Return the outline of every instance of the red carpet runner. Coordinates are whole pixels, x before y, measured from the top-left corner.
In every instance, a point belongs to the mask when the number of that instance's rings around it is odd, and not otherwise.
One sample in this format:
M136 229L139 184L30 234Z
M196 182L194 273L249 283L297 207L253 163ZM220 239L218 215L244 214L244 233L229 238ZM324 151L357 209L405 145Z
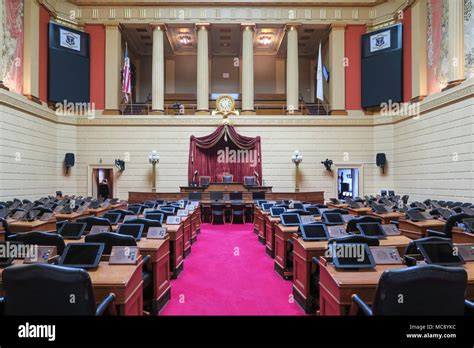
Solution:
M184 270L177 280L171 282L172 299L162 311L160 315L303 315L304 313L293 300L291 281L285 281L276 274L273 269L273 260L265 252L264 246L257 241L257 237L253 232L253 225L215 225L203 224L197 243L192 246L192 253L184 260Z

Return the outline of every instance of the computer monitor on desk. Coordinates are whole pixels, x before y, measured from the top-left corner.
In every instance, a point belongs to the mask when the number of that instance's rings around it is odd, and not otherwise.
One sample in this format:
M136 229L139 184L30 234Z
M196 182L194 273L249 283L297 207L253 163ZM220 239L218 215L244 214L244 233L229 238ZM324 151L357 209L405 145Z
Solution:
M199 186L203 186L206 187L210 185L210 179L212 179L208 176L202 176L200 177L199 178Z

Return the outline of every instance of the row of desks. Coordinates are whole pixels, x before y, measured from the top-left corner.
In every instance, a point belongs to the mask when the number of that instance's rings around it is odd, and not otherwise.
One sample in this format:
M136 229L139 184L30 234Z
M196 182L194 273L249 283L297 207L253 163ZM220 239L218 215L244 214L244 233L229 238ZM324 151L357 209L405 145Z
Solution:
M258 208L254 209L254 231L258 236L258 241L265 245L266 253L274 259L274 270L285 279L293 279L293 294L296 300L307 313L313 313L318 299L313 297L311 289L311 275L315 267L312 263L312 257L321 258L324 254L327 242L323 241L305 241L297 236L298 226L281 226L279 217L274 217ZM437 220L432 220L421 222L404 221L404 214L400 213L374 214L365 208L348 210L354 216L368 215L379 216L385 224L399 219L402 236L390 236L379 241L381 246L395 246L402 256L407 245L412 239L412 233L405 233L406 230L415 232L419 234L418 238L426 234L426 229L442 230L444 222ZM320 314L344 314L342 306L350 304L350 298L342 298L334 297L334 290L324 292L321 286L319 301L330 305L324 306L320 304ZM364 299L370 303L380 275L383 271L385 266L377 266L378 277L376 282L370 283L371 292L365 295ZM289 239L293 240L293 264L288 263ZM329 264L323 266L333 271L331 274L345 274L349 272L337 270ZM360 277L356 276L363 288L365 282L365 275L361 273ZM455 241L455 243L474 243L474 238L467 241ZM474 265L468 264L468 272L474 272ZM342 301L339 307L333 305ZM359 289L353 289L348 291L359 291ZM474 273L472 279L474 288ZM336 284L342 284L335 279ZM321 273L321 282L324 282ZM389 266L399 268L402 266ZM466 233L459 230L460 234ZM359 273L353 271L349 273Z
M200 231L201 221L201 209L199 207L178 225L162 225L167 229L168 237L162 240L142 238L137 244L142 256L150 255L154 282L153 289L154 308L158 311L169 301L171 295L170 279L176 279L182 271L184 266L184 259L191 251L191 247L197 240L197 235ZM106 262L102 261L97 269L89 270L96 300L98 304L108 293L116 293L115 303L117 315L142 315L143 302L142 279L142 263L135 265L110 265ZM56 220L45 222L20 222L30 225L28 231L56 231ZM26 232L23 226L19 226L12 223L10 227L14 233ZM74 221L78 216L72 215L70 221ZM67 243L74 242L84 242L82 239L77 241L66 241ZM16 260L14 264L22 264L21 260Z

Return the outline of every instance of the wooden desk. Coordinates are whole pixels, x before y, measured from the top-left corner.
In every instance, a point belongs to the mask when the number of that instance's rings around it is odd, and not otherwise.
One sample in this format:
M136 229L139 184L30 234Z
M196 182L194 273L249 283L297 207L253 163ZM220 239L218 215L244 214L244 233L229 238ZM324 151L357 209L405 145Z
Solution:
M356 271L346 270L338 270L331 264L327 263L324 258L320 258L320 308L319 315L347 315L352 302L351 297L354 294L358 294L366 303L371 304L374 298L377 286L382 273L386 270L400 269L406 267L402 265L378 265L375 269L365 270L361 269ZM469 262L462 266L468 272L468 281L466 294L466 298L471 300L474 299L474 262Z
M298 232L299 226L284 226L281 224L275 224L275 251L274 268L276 272L286 280L291 279L293 275L293 266L288 264L287 254L289 250L288 240L293 238L293 236Z
M265 215L264 217L265 212L260 208L258 207L254 207L254 231L257 235L258 237L258 241L263 244L265 244Z
M368 215L372 212L372 208L368 207L358 208L351 208L349 207L345 209L347 209L351 215L359 216L363 216Z
M371 212L369 215L372 216L374 216L382 219L382 223L384 224L388 224L392 221L398 221L403 218L405 217L405 213L398 212L380 213Z
M81 213L74 212L70 214L56 213L55 212L54 216L58 221L62 221L66 220L69 222L77 222L77 219L83 218L87 217L91 215L89 212L90 211L86 211Z
M294 261L293 270L293 294L296 301L305 311L307 313L313 313L316 308L318 298L315 298L311 291L311 279L312 269L316 271L315 267L312 263L312 258L324 256L327 246L327 241L304 241L301 237L294 240L293 247L293 257ZM404 236L389 236L385 239L380 239L380 246L393 246L397 247L399 253L403 256L407 245L412 240Z
M402 234L412 239L417 239L428 236L426 230L431 229L438 231L443 231L444 225L445 227L445 222L441 220L436 220L436 219L414 222L410 220L400 219L399 222L399 229Z
M49 231L56 230L56 219L52 219L48 221L33 220L35 221L17 221L11 222L7 221L9 224L10 229L12 233L17 233L35 231Z
M142 256L150 255L150 262L152 266L153 280L153 302L152 306L154 315L157 315L169 301L171 297L170 270L170 248L169 237L162 239L152 239L142 238L136 242ZM84 243L86 237L82 237L78 240L65 240L66 244L80 243Z
M88 271L91 281L96 302L99 303L110 293L114 293L116 297L113 302L116 307L116 311L118 315L143 315L143 301L142 260L136 265L109 265L107 261L102 261L96 269ZM14 260L13 267L24 265L23 260ZM3 287L0 285L0 292L3 296ZM4 268L0 268L0 276L3 272Z
M201 208L202 207L198 206L191 215L191 243L194 244L197 240L197 234L199 234L201 229Z
M88 209L87 212L91 215L98 217L103 214L109 210L113 209L110 207L104 208L106 207L98 207L100 208L92 209Z
M184 240L183 223L177 225L169 225L163 224L162 226L166 228L170 238L170 264L171 278L176 279L183 270L184 261Z
M246 186L241 183L234 182L228 183L217 182L215 183L211 183L207 186L199 186L195 187L187 186L180 186L180 192L222 192L226 193L237 192L254 192L259 191L272 192L272 186Z
M273 258L275 257L275 226L280 223L280 218L278 217L273 217L269 214L265 214L264 216L263 214L265 221L264 220L265 236L265 245L266 253Z
M327 203L328 208L333 209L346 209L350 206L347 204L339 204Z
M453 227L452 232L452 237L453 243L461 244L464 243L474 243L474 234L472 233L466 232L461 229L462 228L457 227Z

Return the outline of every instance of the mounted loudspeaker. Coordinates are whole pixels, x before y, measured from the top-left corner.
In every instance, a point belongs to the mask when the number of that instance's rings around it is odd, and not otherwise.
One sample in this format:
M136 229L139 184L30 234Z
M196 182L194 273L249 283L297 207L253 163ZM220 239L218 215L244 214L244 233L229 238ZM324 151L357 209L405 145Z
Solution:
M376 164L377 166L382 168L382 173L384 173L384 169L386 164L386 157L385 153L377 153L376 156Z
M66 167L66 171L68 174L69 169L73 167L75 164L75 157L74 153L67 153L66 152L64 162Z

